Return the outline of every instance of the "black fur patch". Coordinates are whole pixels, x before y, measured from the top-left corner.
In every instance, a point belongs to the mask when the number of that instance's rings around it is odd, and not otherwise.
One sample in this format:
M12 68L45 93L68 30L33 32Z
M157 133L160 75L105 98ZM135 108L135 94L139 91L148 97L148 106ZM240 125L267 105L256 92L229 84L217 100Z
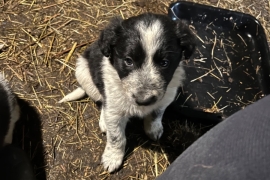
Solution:
M105 98L104 87L104 83L102 77L102 60L104 56L103 55L101 51L97 42L95 42L88 48L87 48L83 55L84 58L87 59L87 60L89 64L90 73L94 83L101 94L102 94L103 98Z

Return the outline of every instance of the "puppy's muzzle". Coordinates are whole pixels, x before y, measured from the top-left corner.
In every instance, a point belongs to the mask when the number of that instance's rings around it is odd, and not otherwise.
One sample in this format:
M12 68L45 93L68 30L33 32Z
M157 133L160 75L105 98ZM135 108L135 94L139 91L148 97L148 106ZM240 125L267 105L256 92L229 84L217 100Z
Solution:
M157 96L153 95L146 94L142 92L140 92L136 94L133 94L133 98L134 98L136 103L140 106L146 106L154 104L157 100Z

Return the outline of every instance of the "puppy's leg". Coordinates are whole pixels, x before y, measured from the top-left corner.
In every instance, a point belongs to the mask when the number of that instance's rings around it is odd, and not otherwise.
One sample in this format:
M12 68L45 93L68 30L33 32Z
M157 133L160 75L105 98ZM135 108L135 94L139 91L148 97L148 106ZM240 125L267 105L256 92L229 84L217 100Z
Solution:
M126 125L128 121L128 118L122 117L118 114L114 113L110 113L107 109L103 109L104 113L105 121L107 129L107 143L104 152L102 156L102 163L105 169L106 169L110 172L112 172L118 169L121 165L122 164L125 152L126 139L125 135L125 131Z
M101 130L102 133L106 133L107 129L105 122L104 111L102 107L101 112L99 123L99 126Z
M154 111L150 114L144 118L144 128L145 132L149 138L155 141L156 141L162 136L163 132L162 118L165 110L166 108L162 109L159 109Z
M77 89L67 95L61 100L57 103L61 103L71 101L77 100L85 96L86 94L86 92L80 87L77 88Z

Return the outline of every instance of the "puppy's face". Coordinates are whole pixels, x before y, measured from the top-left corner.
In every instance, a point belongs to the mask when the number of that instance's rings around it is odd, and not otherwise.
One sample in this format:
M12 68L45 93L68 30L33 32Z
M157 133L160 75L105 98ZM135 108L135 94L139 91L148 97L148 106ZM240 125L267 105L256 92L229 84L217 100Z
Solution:
M174 22L167 17L162 15L146 14L145 14L122 21L118 19L106 29L104 30L99 42L101 49L105 56L109 56L112 64L118 73L126 93L130 100L136 104L141 106L145 106L153 104L161 99L166 91L167 86L172 78L176 68L177 68L182 57L182 51L185 50L187 54L192 52L194 48L194 44L191 41L192 37L184 24L180 22ZM114 36L110 40L104 41L106 34ZM183 40L191 42L185 46L183 46ZM102 44L102 42L109 43L109 46ZM180 29L184 30L179 34L177 34ZM109 30L112 34L108 34Z

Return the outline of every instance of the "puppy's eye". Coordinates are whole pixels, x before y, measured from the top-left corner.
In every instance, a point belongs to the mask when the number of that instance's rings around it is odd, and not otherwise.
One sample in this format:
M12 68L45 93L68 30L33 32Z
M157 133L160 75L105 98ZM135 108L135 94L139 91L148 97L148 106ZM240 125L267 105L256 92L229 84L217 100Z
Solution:
M125 61L126 66L133 66L133 60L132 59L128 57L129 58L125 58L124 63Z
M168 67L169 65L169 60L165 59L161 61L160 62L160 66L163 67Z

